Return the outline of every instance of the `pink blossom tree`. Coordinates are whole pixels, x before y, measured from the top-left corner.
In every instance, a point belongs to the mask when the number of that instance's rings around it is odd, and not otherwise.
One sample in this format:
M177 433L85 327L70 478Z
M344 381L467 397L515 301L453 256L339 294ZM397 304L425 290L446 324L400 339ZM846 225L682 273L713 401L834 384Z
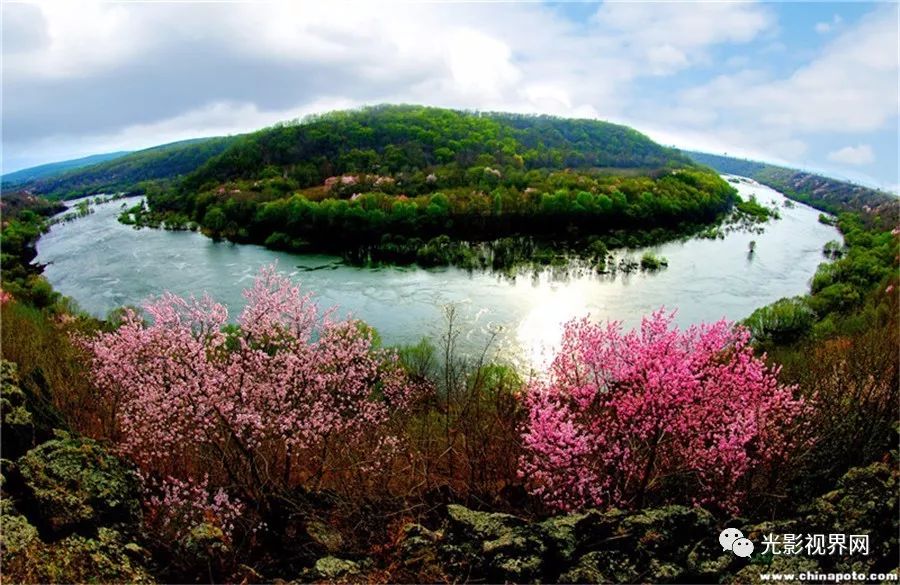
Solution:
M620 322L600 326L585 319L567 323L561 348L546 379L533 384L526 398L528 412L520 470L533 492L549 505L566 511L591 506L641 507L645 505L674 502L716 506L731 512L738 511L747 493L747 480L752 470L782 460L796 444L791 430L805 418L811 406L795 395L795 388L778 384L777 369L769 369L749 345L749 332L724 321L680 330L673 326L673 315L661 310L644 318L639 329L623 335Z
M146 305L147 323L136 311L126 311L120 327L83 341L92 356L93 379L108 405L111 428L122 452L137 463L148 486L164 486L155 501L165 501L167 506L230 518L238 507L235 498L265 506L274 493L281 497L297 486L344 485L353 480L370 481L385 467L399 440L397 429L423 389L409 381L395 354L374 348L371 332L357 321L332 319L330 312L321 313L311 298L271 266L261 270L252 287L244 293L248 303L234 325L229 326L227 308L207 297L199 300L167 294Z

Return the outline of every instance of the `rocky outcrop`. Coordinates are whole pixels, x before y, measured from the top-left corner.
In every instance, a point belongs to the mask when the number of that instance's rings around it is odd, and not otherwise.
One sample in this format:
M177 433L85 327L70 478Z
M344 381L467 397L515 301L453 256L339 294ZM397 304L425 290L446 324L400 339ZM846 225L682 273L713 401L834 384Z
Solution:
M404 528L398 552L403 558L404 565L427 573L432 582L438 574L450 580L482 580L490 582L653 582L702 581L740 567L742 563L729 553L723 554L718 542L715 522L709 513L701 509L673 506L630 514L615 510L604 512L594 511L551 518L542 522L529 522L513 515L475 511L451 504L447 509L447 518L442 531L431 531L419 525L409 525Z
M34 444L34 426L32 416L26 406L26 396L19 384L16 364L3 360L0 364L0 418L2 422L0 426L0 453L4 459L15 459L22 455Z
M740 522L737 526L759 546L764 534L817 533L869 534L872 547L869 555L811 557L761 555L761 549L749 560L723 550L717 538L724 525L704 509L680 506L669 506L632 512L592 510L533 522L508 514L481 512L450 504L441 530L431 530L415 523L404 526L397 548L398 564L422 581L552 582L571 583L757 583L762 573L811 571L828 572L889 572L897 570L898 534L898 473L888 465L881 463L850 470L840 481L836 489L814 500L798 518L755 524Z
M33 440L31 425L32 417L23 394L16 384L14 367L4 361L2 369L3 458L0 462L0 560L5 581L20 583L91 582L150 583L154 580L147 568L151 555L139 542L141 513L137 478L130 468L95 441L71 437L61 431L57 437L27 451ZM12 436L14 444L5 443Z
M130 541L117 531L101 527L93 538L74 534L58 541L46 542L38 538L36 529L25 528L27 523L22 516L16 514L13 518L16 526L15 544L8 548L5 534L3 556L4 576L13 582L38 583L88 582L111 583L153 583L153 579L144 566L148 553L137 544ZM9 517L3 515L4 532L6 532Z
M52 535L63 535L83 526L97 526L117 524L133 525L140 520L139 481L131 469L93 440L60 435L59 439L49 441L30 451L18 461L18 471L24 484L24 497L34 510L38 524Z

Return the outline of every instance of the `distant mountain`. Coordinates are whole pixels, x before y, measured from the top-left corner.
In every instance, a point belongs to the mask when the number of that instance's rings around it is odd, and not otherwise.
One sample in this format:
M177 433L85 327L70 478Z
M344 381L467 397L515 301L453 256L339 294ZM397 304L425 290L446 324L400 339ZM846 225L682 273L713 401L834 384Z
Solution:
M812 173L755 161L691 151L682 151L689 157L696 162L710 167L721 173L738 175L748 177L783 193L789 197L826 212L837 213L841 211L858 211L871 212L888 205L897 206L898 197L890 193L862 186Z
M171 181L198 168L211 158L222 153L237 137L216 137L181 141L129 153L113 159L20 184L17 188L24 188L31 192L53 198L66 199L95 193L142 190L142 184L148 181Z
M110 153L92 155L76 159L44 164L4 174L0 179L4 190L16 187L23 184L41 179L45 179L73 170L115 159L127 155L131 151L119 151Z

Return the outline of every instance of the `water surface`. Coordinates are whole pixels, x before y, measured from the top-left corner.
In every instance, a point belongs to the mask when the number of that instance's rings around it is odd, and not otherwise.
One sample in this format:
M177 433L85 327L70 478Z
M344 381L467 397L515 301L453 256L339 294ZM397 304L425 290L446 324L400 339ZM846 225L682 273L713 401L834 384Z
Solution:
M734 232L719 240L693 239L648 248L669 260L668 268L655 273L637 273L600 276L586 271L549 270L512 279L494 273L470 273L456 268L424 269L413 267L362 268L344 265L334 256L290 254L257 246L215 242L197 233L134 228L116 222L123 201L98 205L90 216L56 225L38 241L36 262L46 263L45 275L58 291L75 299L82 309L101 317L122 304L140 305L144 299L167 290L182 295L209 293L237 315L244 302L241 293L261 266L274 262L315 294L323 306L338 305L340 314L350 314L376 327L386 344L414 343L424 336L438 336L443 330L443 306L455 303L465 326L464 344L470 351L482 345L491 330L501 327L498 346L504 357L524 366L540 366L559 341L562 323L587 314L596 320L617 319L629 327L639 324L641 316L662 306L677 310L677 322L682 325L721 319L741 320L757 308L783 297L806 293L810 279L821 262L823 243L840 237L836 229L817 222L819 212L801 204L786 209L783 195L754 182L735 185L744 197L755 195L763 204L778 205L782 219L768 223L763 234ZM638 259L645 249L617 252ZM754 254L748 254L749 242L756 241Z

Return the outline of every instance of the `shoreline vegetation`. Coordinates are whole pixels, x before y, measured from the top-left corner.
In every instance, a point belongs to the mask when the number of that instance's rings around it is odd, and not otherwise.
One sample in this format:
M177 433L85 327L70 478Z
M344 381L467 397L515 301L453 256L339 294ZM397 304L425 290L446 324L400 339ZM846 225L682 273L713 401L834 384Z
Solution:
M274 581L487 582L751 582L761 572L896 572L898 568L898 432L900 316L898 200L867 196L819 202L812 191L805 202L836 215L845 244L818 268L807 294L759 308L739 327L723 322L678 331L663 311L648 316L633 334L584 320L567 325L564 347L545 375L530 379L492 358L489 345L480 356L460 355L456 344L462 332L451 308L441 337L398 349L383 347L376 332L361 322L331 320L299 286L268 269L248 291L248 307L236 324L227 325L224 308L210 299L190 300L166 295L140 314L126 308L96 320L54 291L32 264L34 244L60 206L27 193L4 194L2 201L2 397L2 558L5 578L17 582L269 582ZM721 549L715 534L736 525L758 541L767 533L867 533L873 548L868 556L841 554L806 558L760 556L749 563ZM214 177L231 166L215 164L201 174ZM662 263L650 253L640 263ZM755 419L752 429L735 421Z
M276 232L267 237L263 242L226 238L237 243L257 243L273 249L297 253L326 253L340 256L345 263L356 266L405 265L415 264L424 268L453 266L467 270L489 270L512 274L522 267L533 268L564 266L573 262L589 267L600 274L664 268L666 263L638 263L614 253L620 250L628 250L696 237L721 240L728 232L737 230L759 233L767 221L780 218L778 211L761 205L752 198L738 203L730 211L717 217L712 224L683 224L673 229L664 228L623 230L605 230L599 234L555 238L549 235L527 235L517 234L486 240L456 239L444 233L426 240L415 235L383 234L377 243L354 243L348 240L311 242L306 240L294 240L282 232ZM165 229L175 231L199 231L209 237L219 240L224 239L198 223L164 213L153 212L144 201L123 209L117 221L139 228Z

